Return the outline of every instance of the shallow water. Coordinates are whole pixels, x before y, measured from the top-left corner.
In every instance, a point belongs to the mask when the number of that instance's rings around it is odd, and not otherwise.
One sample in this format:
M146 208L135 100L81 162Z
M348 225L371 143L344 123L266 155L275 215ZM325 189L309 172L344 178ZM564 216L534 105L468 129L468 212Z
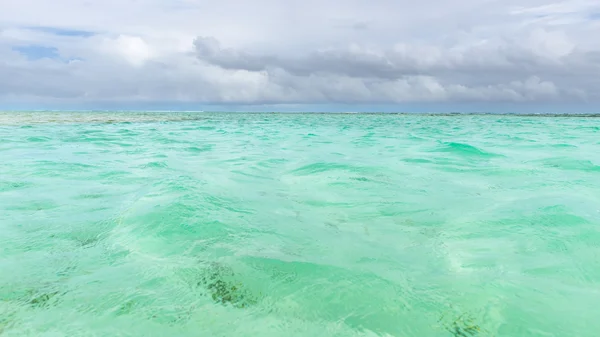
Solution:
M597 336L600 326L600 119L559 117L277 114L159 113L88 113L0 113L0 336L518 336Z

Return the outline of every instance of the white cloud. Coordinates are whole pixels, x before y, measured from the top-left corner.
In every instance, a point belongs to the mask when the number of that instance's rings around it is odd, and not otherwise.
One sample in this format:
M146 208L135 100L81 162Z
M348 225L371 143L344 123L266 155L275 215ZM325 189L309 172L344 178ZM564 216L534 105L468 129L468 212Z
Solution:
M165 101L249 103L451 102L560 102L600 100L600 46L594 42L600 26L593 16L600 12L600 2L587 0L562 1L464 0L449 2L439 0L407 1L376 0L369 2L354 0L342 1L292 0L285 2L272 0L244 1L169 0L105 1L61 0L3 0L0 6L0 100L85 102L112 101ZM16 47L33 45L57 48L59 57L50 59L32 59L16 51Z
M104 38L99 49L108 54L115 55L124 59L132 65L135 66L141 66L148 60L155 56L155 52L150 45L147 44L145 40L137 36L121 35L115 38Z

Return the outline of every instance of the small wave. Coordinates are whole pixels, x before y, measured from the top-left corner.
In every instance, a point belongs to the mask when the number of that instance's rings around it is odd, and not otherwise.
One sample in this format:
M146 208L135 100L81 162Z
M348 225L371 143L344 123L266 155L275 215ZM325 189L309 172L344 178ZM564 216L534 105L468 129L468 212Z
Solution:
M84 135L93 134L102 133L105 131L93 129L91 130L85 130L78 133Z
M82 194L76 197L75 199L97 199L106 198L108 195L100 193L89 193L85 194Z
M0 192L6 192L8 191L20 189L28 187L31 184L24 182L13 182L4 181L0 182Z
M600 171L600 166L595 164L588 160L580 160L563 157L556 157L552 158L546 158L535 162L541 163L543 166L567 170L571 170L586 171L596 172Z
M233 170L230 172L239 175L241 175L246 177L264 180L273 180L273 178L267 176L263 176L249 173L238 170Z
M298 175L308 175L326 172L329 171L336 171L340 170L349 172L354 173L364 173L372 171L370 168L351 165L346 164L332 163L320 162L307 165L294 170L292 172Z
M36 137L28 137L27 140L29 142L46 142L52 139L48 138L50 137L38 136Z
M216 128L217 127L209 126L200 126L195 129L197 130L201 130L206 131L215 130Z
M501 155L489 152L479 149L479 148L469 144L456 142L445 142L441 144L445 145L441 150L445 152L455 153L460 155L467 156L490 157L497 157Z
M258 165L262 167L266 167L269 168L289 162L289 160L284 158L273 158L265 160L259 162Z
M140 135L140 133L133 131L129 129L122 129L118 131L118 134L130 136L135 136Z
M552 146L556 148L577 148L577 146L569 144L564 143L561 143L557 144L553 144Z
M61 141L68 143L94 143L111 142L117 140L117 138L108 136L104 137L81 136L80 136L76 137L73 137L64 139Z
M255 212L251 209L244 208L244 204L242 202L228 198L211 195L209 195L204 198L204 201L222 210L227 210L231 212L243 214L252 214Z
M193 146L186 148L187 151L190 152L198 153L211 151L214 147L214 145L210 144L211 145L206 145L201 147Z
M152 161L154 162L150 162L142 166L144 168L164 168L168 167L167 163L163 161Z
M129 176L131 173L127 171L112 170L112 171L103 172L98 174L98 177L101 179L113 178L113 179L125 177Z
M52 173L61 171L65 172L76 172L76 170L87 170L95 168L96 166L88 164L75 162L68 162L45 160L40 160L35 162L35 165L42 168L47 172L52 172Z
M60 205L50 200L43 200L39 201L34 201L27 203L20 204L16 206L9 207L5 208L9 210L22 211L43 211L55 209L60 207Z
M164 137L159 137L161 138L156 138L155 141L161 144L186 144L187 142L182 140Z
M363 177L353 177L349 179L359 181L363 182L367 182L371 180L370 179Z
M336 202L320 200L299 200L301 201L297 201L300 205L301 204L314 207L323 208L354 208L362 205L361 203L349 202Z
M405 158L407 159L402 159L402 161L410 163L424 164L428 163L432 163L432 161L427 159L419 158Z

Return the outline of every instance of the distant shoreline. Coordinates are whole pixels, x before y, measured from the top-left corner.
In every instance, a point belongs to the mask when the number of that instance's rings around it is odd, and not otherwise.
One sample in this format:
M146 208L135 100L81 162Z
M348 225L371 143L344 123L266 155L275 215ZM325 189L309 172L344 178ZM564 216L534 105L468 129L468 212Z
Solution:
M464 116L504 116L527 117L576 117L595 118L600 117L600 113L555 113L551 112L545 113L528 113L506 112L375 112L324 112L294 111L290 112L284 111L208 111L164 110L7 110L5 111L0 111L0 114L9 114L13 113L17 114L28 113L113 113L125 114L127 113L136 114L231 114L239 115L243 114L250 115L278 114L285 115L360 115L395 115L418 116L433 116L450 117L455 116L459 117Z

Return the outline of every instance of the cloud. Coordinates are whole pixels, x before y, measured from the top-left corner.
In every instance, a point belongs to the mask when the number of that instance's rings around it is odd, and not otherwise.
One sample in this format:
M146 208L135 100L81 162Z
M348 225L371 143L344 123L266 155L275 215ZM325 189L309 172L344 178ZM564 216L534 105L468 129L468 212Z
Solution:
M155 57L155 52L152 47L143 39L136 36L121 35L115 38L107 38L102 40L99 49L108 54L112 54L119 58L123 59L132 65L138 67L142 65L147 61Z
M73 0L57 0L51 5L41 0L4 0L0 7L0 77L0 101L73 102L185 102L250 104L458 102L540 102L599 102L600 96L600 67L600 47L593 42L600 25L593 17L600 9L596 1L580 0L568 2L533 0L526 2L461 0L451 4L438 0L426 0L419 2L380 0L367 3L359 0L319 2L315 0L282 2L265 0L249 3L231 0L221 2L192 0L167 1L155 0L88 2Z
M456 45L444 48L434 45L412 44L397 44L387 49L373 49L355 45L347 48L328 49L312 52L307 55L285 58L269 55L258 55L223 47L214 38L200 37L194 42L198 59L224 69L267 72L275 83L296 87L292 81L282 79L293 78L297 83L310 82L313 88L320 86L319 79L325 82L322 89L324 96L335 101L352 101L361 98L365 100L400 102L418 100L537 100L582 98L584 89L576 89L578 83L589 89L593 85L595 89L590 93L596 95L597 84L586 82L586 71L600 70L600 64L594 59L595 53L575 52L575 46L563 33L537 29L518 40L500 39L471 44ZM347 98L340 94L347 91ZM566 85L559 87L555 82ZM331 93L337 87L339 92Z

